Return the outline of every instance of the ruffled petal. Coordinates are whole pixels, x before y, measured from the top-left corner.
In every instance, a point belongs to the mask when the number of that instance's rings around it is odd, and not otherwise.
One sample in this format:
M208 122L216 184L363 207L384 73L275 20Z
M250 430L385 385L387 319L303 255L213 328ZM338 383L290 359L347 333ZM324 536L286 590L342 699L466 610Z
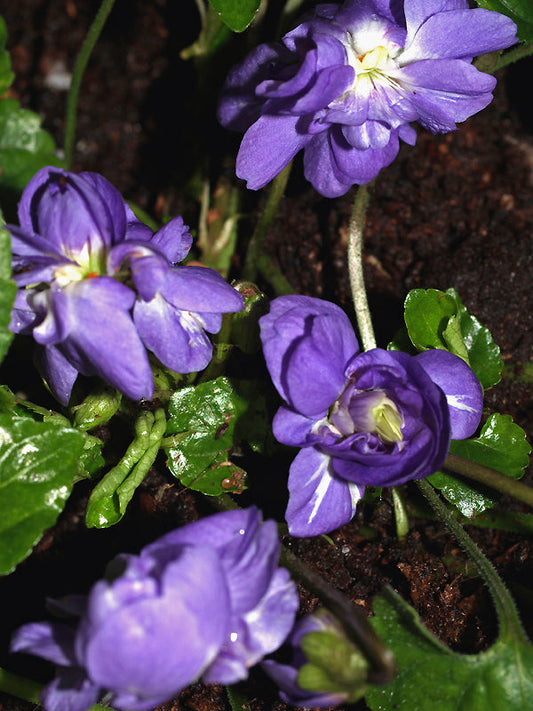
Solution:
M275 387L292 409L309 417L322 417L341 392L345 384L344 370L347 362L358 351L358 344L350 322L345 313L333 303L305 296L286 296L275 299L271 304L270 313L260 318L261 336L266 363Z
M89 680L83 670L75 668L67 668L61 670L53 681L44 688L41 694L41 701L46 711L86 711L98 701L102 691Z

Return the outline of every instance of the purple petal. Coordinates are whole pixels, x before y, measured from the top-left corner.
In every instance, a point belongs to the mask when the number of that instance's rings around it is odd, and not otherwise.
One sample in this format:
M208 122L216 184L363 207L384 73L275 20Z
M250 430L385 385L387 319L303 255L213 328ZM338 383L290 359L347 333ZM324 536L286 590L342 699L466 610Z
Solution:
M204 267L187 266L170 268L161 291L166 300L181 310L195 312L210 312L225 313L241 311L244 306L243 296L227 283L219 273L212 269Z
M249 53L243 62L232 70L226 80L223 90L218 110L219 121L228 128L235 130L244 131L259 118L261 106L265 101L261 98L256 98L255 89L261 81L269 78L276 72L276 68L289 63L293 60L292 54L281 44L261 44Z
M286 516L290 534L299 537L309 537L328 533L349 522L354 516L357 503L363 494L364 487L339 478L335 473L331 465L331 457L310 446L300 451L290 467L289 482L289 500Z
M304 415L321 417L340 394L345 384L344 370L347 362L359 348L351 325L345 313L335 304L315 298L302 296L286 296L275 299L271 304L270 313L260 318L261 336L266 363L273 382L278 391L292 408Z
M216 655L227 635L229 622L228 599L224 578L216 552L211 547L185 547L177 560L165 566L159 596L118 607L89 639L85 654L85 663L90 677L98 684L113 691L132 690L141 698L169 699L184 687L196 680Z
M153 396L153 378L146 352L129 312L135 298L134 293L125 286L108 277L99 277L92 279L87 279L68 287L69 304L75 324L67 339L61 343L61 350L74 367L86 375L98 375L133 400L148 399Z
M44 378L48 383L53 394L62 405L68 405L72 389L79 372L65 357L59 347L53 346L39 347L37 356Z
M400 73L402 83L412 89L411 102L419 114L418 121L434 133L456 129L456 122L463 121L490 103L492 99L492 91L496 83L495 77L479 72L475 67L460 60L424 60L403 68Z
M165 255L170 263L174 264L181 261L187 256L192 244L192 237L189 231L189 227L185 225L181 216L177 216L171 220L153 235L151 240L151 244L156 245Z
M11 652L22 652L35 655L61 666L73 666L77 664L74 649L74 631L65 624L41 622L27 624L19 628L12 637L10 648Z
M245 616L242 624L238 625L235 633L230 632L230 638L221 650L215 660L203 676L203 682L210 683L232 684L247 678L249 668L261 660L264 656L273 652L281 646L291 631L299 604L297 589L287 570L278 569L273 576L269 588L256 607Z
M334 160L331 145L331 130L314 136L304 152L304 173L306 178L321 195L330 198L338 197L344 195L354 184L348 177L339 170Z
M183 373L196 372L204 369L211 360L212 352L212 344L204 330L204 324L199 315L180 310L169 304L161 294L157 294L151 301L146 302L141 300L137 301L134 310L134 320L136 329L146 348L152 351L165 366L176 372Z
M282 443L290 446L301 447L307 445L312 438L312 428L316 424L316 420L282 406L278 410L274 418L272 425L273 433L277 440Z
M67 668L61 670L53 681L44 688L41 694L41 701L46 711L86 711L98 701L102 691L89 680L85 673L80 669Z
M426 59L467 59L511 46L517 42L516 26L510 18L500 13L480 8L437 13L428 18L420 27L409 44L398 59L401 66Z
M309 143L311 136L298 132L297 127L299 120L299 116L278 116L264 115L259 118L247 131L243 137L237 158L236 167L236 173L239 178L246 180L248 189L256 190L266 185L288 164L297 153Z
M473 371L461 358L443 350L428 350L415 356L416 361L421 365L431 378L444 392L449 408L452 439L466 439L475 433L481 418L483 403L483 392L482 387Z

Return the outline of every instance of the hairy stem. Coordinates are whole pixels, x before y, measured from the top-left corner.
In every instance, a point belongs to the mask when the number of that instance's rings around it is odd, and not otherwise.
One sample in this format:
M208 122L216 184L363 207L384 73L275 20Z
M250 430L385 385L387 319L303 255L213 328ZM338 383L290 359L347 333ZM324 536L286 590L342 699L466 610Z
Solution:
M245 260L243 271L243 279L254 282L257 274L265 239L269 228L272 221L275 216L287 183L292 165L292 160L272 181L269 195L266 202L264 209L259 219L249 244Z
M283 274L272 262L266 255L261 255L259 262L259 269L263 277L270 283L277 295L287 295L294 294L295 292L290 283Z
M475 62L475 66L481 71L489 73L493 73L513 63L533 54L533 42L519 44L510 50L501 54L497 52L479 57Z
M317 596L324 605L336 618L342 625L345 633L369 661L371 668L368 675L368 683L379 684L385 684L392 680L396 672L396 666L392 653L384 644L374 630L364 613L341 593L330 585L285 547L281 546L280 563L289 570L293 579L303 585L313 594Z
M514 602L506 587L493 566L451 514L434 489L426 480L419 480L417 483L421 491L440 519L456 539L470 559L474 563L492 595L500 624L500 639L520 643L527 643L527 638L522 628Z
M495 470L455 454L448 454L443 467L445 469L481 483L502 493L510 495L519 500L533 507L533 488L530 487Z
M76 60L72 74L72 78L67 101L64 150L66 167L70 169L75 139L78 96L84 72L93 49L99 37L107 19L114 5L114 0L103 0L95 18L89 29Z
M358 188L353 207L349 228L348 257L348 264L352 296L359 330L364 350L369 350L376 347L376 343L367 297L364 281L362 258L363 240L363 233L367 208L369 200L369 185L363 185Z

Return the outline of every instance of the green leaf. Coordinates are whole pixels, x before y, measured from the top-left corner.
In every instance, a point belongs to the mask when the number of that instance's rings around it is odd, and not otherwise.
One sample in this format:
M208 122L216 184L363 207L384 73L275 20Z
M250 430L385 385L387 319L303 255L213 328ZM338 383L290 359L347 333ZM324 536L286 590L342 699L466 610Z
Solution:
M18 563L30 554L33 547L40 539L44 530L54 524L70 493L77 472L77 462L82 453L84 445L84 435L72 429L0 413L0 512L0 574L9 574Z
M414 346L421 352L432 348L448 350L461 358L470 365L484 388L491 387L500 381L503 364L499 348L494 342L489 330L467 311L456 291L451 288L445 292L433 289L426 290L416 289L408 293L405 303L405 322L409 336Z
M41 128L41 118L33 112L19 107L18 100L6 98L0 101L0 164L2 168L0 175L0 187L20 192L38 170L48 165L61 166L62 162L55 155L55 145L51 135Z
M450 452L496 470L514 479L523 477L523 471L528 464L531 448L522 429L514 423L509 415L493 414L486 422L478 438L451 442ZM470 518L493 506L496 500L486 488L466 481L462 478L443 472L437 472L428 478L432 485L441 490L446 499L457 507L464 516Z
M11 316L11 311L16 293L16 284L10 279L11 271L11 259L10 240L9 233L0 226L0 362L2 361L8 349L13 337L12 332L8 330Z
M443 334L451 317L456 315L457 309L453 298L441 291L434 289L416 289L409 292L405 301L405 310L404 317L410 339L416 348L421 351L427 350L432 348L449 350Z
M169 406L169 419L167 433L174 436L167 438L168 466L173 474L185 485L193 489L209 495L219 495L224 492L241 492L244 488L244 472L230 463L229 456L234 445L234 434L237 421L249 408L245 399L239 395L227 377L220 377L216 379L178 390L171 398Z
M458 319L464 344L468 353L468 361L482 385L485 389L496 385L501 379L503 364L499 346L495 343L489 330L480 323L476 317L470 314L463 304L455 289L448 289L446 293L452 297L456 303Z
M260 0L209 0L210 4L226 25L235 32L242 32L249 26L258 10L260 5Z
M11 84L14 78L14 74L11 70L11 63L9 55L5 48L7 37L7 28L5 22L0 15L0 96L4 94Z
M530 706L533 693L533 649L531 645L515 641L508 643L498 640L488 651L475 655L455 654L425 629L417 613L394 591L389 589L374 601L374 616L371 621L378 634L395 655L398 665L398 673L395 679L385 687L372 687L364 698L372 711L391 711L402 708L420 711L485 711L489 709L501 709L507 711L522 711Z
M499 12L508 16L517 24L519 39L523 41L533 41L533 3L529 0L477 0L477 3L480 7Z

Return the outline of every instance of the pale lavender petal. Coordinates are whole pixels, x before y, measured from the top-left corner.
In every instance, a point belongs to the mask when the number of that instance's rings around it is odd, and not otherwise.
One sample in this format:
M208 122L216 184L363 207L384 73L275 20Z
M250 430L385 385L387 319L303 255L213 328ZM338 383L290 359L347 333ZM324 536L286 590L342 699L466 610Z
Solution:
M214 312L223 313L236 312L242 310L244 303L243 296L227 283L219 273L212 269L202 267L188 266L186 267L175 267L169 271L161 291L166 300L180 310L195 312Z
M278 409L272 424L273 433L277 440L285 444L292 446L301 447L307 445L312 437L312 429L316 422L314 418L308 417L283 406Z
M414 357L444 393L449 407L452 439L466 439L475 433L481 418L483 403L483 389L472 369L461 359L461 358L443 350L428 350Z
M304 174L306 178L321 195L332 198L344 195L353 185L350 179L339 170L334 160L331 145L331 130L315 136L305 149L304 156Z
M437 14L428 18L417 31L412 42L402 54L399 60L400 66L426 59L467 59L511 46L517 42L516 26L510 18L499 13L480 8L460 10Z
M211 360L212 352L212 344L204 330L205 324L198 315L177 309L160 294L158 294L149 302L140 300L136 303L133 316L136 329L146 348L152 351L163 364L175 372L183 373L196 372L204 369Z
M290 467L289 482L289 500L286 516L290 534L299 537L309 537L328 533L347 523L353 518L357 504L364 492L364 487L340 478L335 474L331 465L331 457L314 447L310 447L301 450Z

